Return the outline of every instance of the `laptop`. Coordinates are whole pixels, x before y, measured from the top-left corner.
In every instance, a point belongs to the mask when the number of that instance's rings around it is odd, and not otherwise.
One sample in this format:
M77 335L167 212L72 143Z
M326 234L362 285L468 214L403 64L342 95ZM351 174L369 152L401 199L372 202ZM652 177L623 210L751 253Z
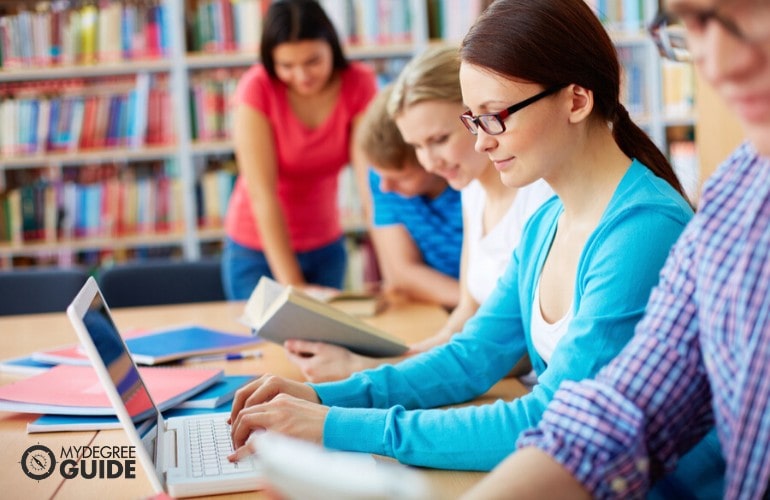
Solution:
M208 415L164 418L156 407L118 330L95 280L91 276L67 309L67 314L117 414L156 493L164 492L173 497L183 497L255 490L263 487L263 474L261 466L253 457L231 464L226 458L232 451L232 443L226 414L221 413Z

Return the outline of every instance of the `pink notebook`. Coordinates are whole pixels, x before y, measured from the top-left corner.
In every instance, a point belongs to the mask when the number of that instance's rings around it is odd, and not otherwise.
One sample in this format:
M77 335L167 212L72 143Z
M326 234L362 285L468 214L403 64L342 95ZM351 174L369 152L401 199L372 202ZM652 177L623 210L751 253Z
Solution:
M92 366L68 365L58 365L40 374L0 387L0 411L70 415L115 415L114 410ZM140 367L139 370L152 398L161 411L177 405L223 378L223 371L216 369L161 367Z

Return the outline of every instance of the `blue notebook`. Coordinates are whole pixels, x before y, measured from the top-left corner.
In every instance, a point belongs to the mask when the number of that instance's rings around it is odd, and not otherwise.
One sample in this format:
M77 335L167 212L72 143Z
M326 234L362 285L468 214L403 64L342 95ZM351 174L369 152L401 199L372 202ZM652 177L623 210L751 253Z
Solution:
M151 365L207 354L234 352L253 347L262 341L254 336L234 334L195 325L173 328L149 334L133 337L126 339L126 343L130 352L137 364Z
M0 360L0 372L33 375L43 372L54 366L54 363L40 361L31 356L22 356L3 360Z
M137 364L152 365L179 360L190 357L213 354L238 352L252 347L262 342L259 338L249 335L230 333L196 325L187 325L164 329L127 337L125 341L132 356ZM49 350L32 353L33 360L55 364L90 364L85 352L77 345L71 345Z

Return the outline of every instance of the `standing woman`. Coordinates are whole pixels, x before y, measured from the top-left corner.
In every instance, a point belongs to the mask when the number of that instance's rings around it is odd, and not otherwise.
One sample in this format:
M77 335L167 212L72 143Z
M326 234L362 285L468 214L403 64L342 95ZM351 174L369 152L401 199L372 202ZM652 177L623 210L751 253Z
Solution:
M228 300L247 299L261 276L269 276L286 285L302 286L313 285L342 288L346 264L346 255L338 211L338 177L342 168L351 161L355 168L365 168L351 140L357 121L376 91L375 74L363 64L347 62L331 21L316 0L280 0L272 3L265 16L261 41L261 63L250 69L240 80L235 96L234 141L239 174L229 205L225 222L226 236L223 253L223 283Z

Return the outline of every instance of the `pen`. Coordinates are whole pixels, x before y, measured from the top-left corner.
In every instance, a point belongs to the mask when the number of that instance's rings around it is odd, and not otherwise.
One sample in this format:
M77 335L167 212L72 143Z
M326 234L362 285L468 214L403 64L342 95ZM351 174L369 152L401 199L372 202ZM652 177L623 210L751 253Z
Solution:
M185 362L196 362L219 361L224 361L239 360L251 358L262 358L262 351L258 350L254 350L252 351L248 351L233 353L228 353L216 354L192 357L185 359Z

